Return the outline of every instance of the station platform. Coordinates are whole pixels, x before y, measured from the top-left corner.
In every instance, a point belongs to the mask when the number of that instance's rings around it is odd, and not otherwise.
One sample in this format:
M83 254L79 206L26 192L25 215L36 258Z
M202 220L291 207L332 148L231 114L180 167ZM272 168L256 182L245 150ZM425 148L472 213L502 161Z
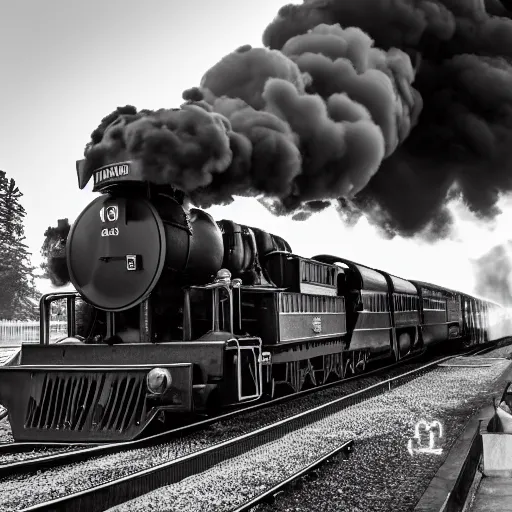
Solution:
M481 431L487 426L494 415L494 408L491 404L479 410L470 420L461 434L452 446L448 455L415 507L413 512L512 512L512 475L502 476L485 476L481 471L482 467L483 445ZM512 364L509 364L499 378L496 384L498 388L503 390L508 382L512 381Z
M482 477L479 482L474 495L469 497L465 512L512 512L512 478L500 477Z

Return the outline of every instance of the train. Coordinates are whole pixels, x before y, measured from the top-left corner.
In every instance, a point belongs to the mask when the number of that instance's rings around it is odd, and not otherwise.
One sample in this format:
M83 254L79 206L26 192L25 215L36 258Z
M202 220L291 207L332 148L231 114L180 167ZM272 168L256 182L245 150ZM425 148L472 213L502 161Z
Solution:
M40 343L23 345L12 365L0 368L0 403L7 408L14 440L76 443L125 441L138 438L159 420L171 421L197 414L211 414L289 393L295 393L364 372L370 364L373 368L411 357L433 347L483 344L509 334L507 311L494 302L424 282L409 280L333 255L318 255L308 258L295 254L284 238L227 219L216 222L207 212L190 206L182 194L171 187L146 183L130 161L111 164L94 172L94 191L100 194L81 212L62 241L61 267L65 268L76 291L45 294L40 301ZM50 312L55 302L66 303L68 335L50 344Z

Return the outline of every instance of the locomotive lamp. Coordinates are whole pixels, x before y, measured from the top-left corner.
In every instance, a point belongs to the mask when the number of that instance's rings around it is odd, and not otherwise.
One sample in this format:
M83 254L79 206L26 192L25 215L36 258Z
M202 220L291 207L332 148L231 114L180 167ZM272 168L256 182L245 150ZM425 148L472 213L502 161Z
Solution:
M231 279L231 273L228 269L222 268L217 272L215 280L216 283L230 283Z
M168 390L172 383L172 377L168 369L162 368L154 368L148 373L146 381L148 391L153 394L160 395L164 393Z

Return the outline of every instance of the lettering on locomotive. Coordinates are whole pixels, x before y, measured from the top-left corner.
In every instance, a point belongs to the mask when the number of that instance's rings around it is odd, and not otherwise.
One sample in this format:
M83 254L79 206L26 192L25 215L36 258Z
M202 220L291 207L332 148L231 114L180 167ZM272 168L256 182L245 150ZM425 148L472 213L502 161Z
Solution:
M322 328L321 317L314 317L312 321L312 328L315 333L320 333L322 332Z
M122 163L120 164L110 165L103 167L99 169L94 172L94 186L96 187L97 185L106 181L125 176L128 176L130 172L129 163Z
M117 236L119 235L119 229L116 227L108 229L109 228L106 228L102 229L101 234L102 237Z
M113 222L117 221L118 217L118 206L116 205L111 205L106 207L102 207L100 211L100 217L102 222Z

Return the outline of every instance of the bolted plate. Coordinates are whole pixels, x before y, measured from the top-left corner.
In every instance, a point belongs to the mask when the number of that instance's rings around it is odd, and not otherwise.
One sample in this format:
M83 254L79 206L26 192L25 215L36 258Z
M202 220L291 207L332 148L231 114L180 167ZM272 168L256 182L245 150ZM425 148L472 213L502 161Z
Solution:
M136 197L116 197L112 195L102 195L89 204L81 213L71 228L67 242L67 259L71 281L75 288L93 305L105 311L122 311L135 306L145 300L155 286L163 270L166 254L165 232L163 223L154 206L146 198Z

